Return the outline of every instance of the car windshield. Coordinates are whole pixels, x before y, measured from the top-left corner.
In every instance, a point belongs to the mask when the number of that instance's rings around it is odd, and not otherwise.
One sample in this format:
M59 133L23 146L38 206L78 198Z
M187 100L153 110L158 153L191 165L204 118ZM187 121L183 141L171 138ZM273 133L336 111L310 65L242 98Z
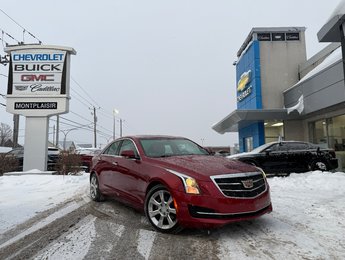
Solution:
M168 139L144 139L140 140L141 145L142 145L145 155L149 157L156 157L154 158L163 157L177 156L186 155L210 155L206 150L195 143L187 139L172 139L166 138Z
M269 143L262 145L252 150L251 153L259 153L261 152L272 145L274 143Z

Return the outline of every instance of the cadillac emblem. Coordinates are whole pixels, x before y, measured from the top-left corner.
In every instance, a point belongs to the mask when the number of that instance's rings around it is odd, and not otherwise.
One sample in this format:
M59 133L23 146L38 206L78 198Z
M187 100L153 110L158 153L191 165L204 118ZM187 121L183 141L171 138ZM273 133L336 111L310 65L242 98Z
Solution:
M253 180L254 179L249 179L241 181L244 187L244 188L249 189L253 188L254 185Z
M16 84L15 89L19 91L24 91L28 89L28 85L17 85Z

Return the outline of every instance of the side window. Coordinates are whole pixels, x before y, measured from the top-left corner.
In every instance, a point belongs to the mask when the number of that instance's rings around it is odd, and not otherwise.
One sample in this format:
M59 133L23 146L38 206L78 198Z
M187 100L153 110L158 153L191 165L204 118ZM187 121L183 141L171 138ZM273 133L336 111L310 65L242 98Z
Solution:
M117 141L115 142L108 147L103 154L112 155L118 155L119 153L118 154L118 149L120 142L121 141Z
M120 155L121 153L121 152L126 150L130 150L134 151L134 152L137 156L139 155L134 144L131 140L127 139L123 141L120 148L119 153Z
M286 152L288 151L288 147L286 143L279 143L281 144L276 144L271 146L269 149L271 149L272 152Z
M273 152L279 151L279 144L275 144L267 148L268 149L272 151Z
M289 146L289 150L293 151L300 150L307 150L308 148L308 144L304 143L299 143L299 142L297 143L290 143Z

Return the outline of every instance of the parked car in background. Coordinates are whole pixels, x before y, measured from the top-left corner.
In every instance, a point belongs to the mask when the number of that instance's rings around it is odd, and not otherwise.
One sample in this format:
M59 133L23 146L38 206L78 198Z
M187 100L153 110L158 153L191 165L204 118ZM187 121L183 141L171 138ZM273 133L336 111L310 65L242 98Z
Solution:
M326 171L336 169L338 166L338 160L334 157L336 157L334 150L329 148L323 149L316 145L308 142L292 141L282 141L280 142L273 142L265 144L251 151L252 152L241 153L229 156L227 158L233 159L257 166L263 169L267 173L286 173L288 174L294 172L299 173L314 170Z
M89 172L91 167L92 159L94 156L99 154L102 150L97 148L82 148L80 149L76 149L76 153L80 155L81 162L82 166L85 171L85 172Z
M56 170L56 166L59 158L59 149L54 147L48 147L47 169L48 170L55 171ZM13 149L5 155L8 157L12 156L13 157L17 160L18 164L17 163L18 167L14 170L19 171L23 171L24 150L24 148L23 147L19 147Z
M220 226L232 222L256 218L272 211L269 188L265 175L261 170L251 165L217 156L210 156L207 150L186 138L166 136L131 136L121 138L112 142L98 155L94 157L90 177L90 192L92 200L101 201L106 196L114 197L123 202L145 212L150 223L158 230L162 232L177 232L183 227L193 228L200 227L206 228Z

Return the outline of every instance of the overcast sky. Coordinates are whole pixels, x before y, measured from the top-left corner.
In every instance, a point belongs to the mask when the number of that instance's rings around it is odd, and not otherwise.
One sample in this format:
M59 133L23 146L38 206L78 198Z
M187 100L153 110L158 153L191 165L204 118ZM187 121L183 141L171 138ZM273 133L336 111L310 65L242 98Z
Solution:
M70 104L70 113L62 116L83 125L90 123L93 119L89 109L93 104L97 109L99 129L102 133L98 137L98 143L106 143L111 136L113 127L112 112L114 108L120 111L119 117L125 120L123 127L123 135L136 134L164 134L186 136L201 144L210 146L221 145L227 146L237 142L237 134L218 134L210 127L225 117L236 108L235 68L232 64L236 59L236 53L253 27L306 26L307 55L310 57L326 45L317 42L317 33L328 19L340 0L317 1L313 0L263 0L259 1L249 0L236 1L232 0L105 0L94 1L84 0L62 0L56 1L38 0L24 1L2 1L0 8L20 24L46 44L72 47L77 51L77 55L72 57L71 75L80 84L71 81L72 97ZM22 29L1 12L0 14L0 28L19 40L23 40ZM93 135L91 131L75 130L68 134L67 139L85 143L93 143ZM4 107L0 106L0 121L12 125L12 115L7 113ZM7 77L0 75L0 94L6 94ZM24 135L24 118L20 120L20 136ZM0 74L8 75L8 67L0 66ZM26 43L36 42L27 34L23 35ZM61 129L69 129L73 127L61 123ZM116 135L119 135L119 122L116 121ZM6 42L15 43L5 36ZM6 103L4 99L0 97L0 103ZM50 128L56 123L51 121ZM60 141L64 137L60 133Z

